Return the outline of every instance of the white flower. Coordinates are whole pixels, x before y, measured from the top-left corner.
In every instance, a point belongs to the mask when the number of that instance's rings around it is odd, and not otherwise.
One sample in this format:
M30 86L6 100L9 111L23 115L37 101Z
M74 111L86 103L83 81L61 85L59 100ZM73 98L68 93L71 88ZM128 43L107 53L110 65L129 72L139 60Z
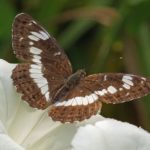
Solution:
M150 150L150 133L142 129L128 123L124 123L113 119L106 119L102 121L98 121L95 125L87 125L84 127L80 127L74 138L72 142L73 147L72 150Z
M34 109L30 107L20 99L20 94L16 93L14 86L12 85L12 81L10 77L12 70L16 65L14 64L10 64L3 60L0 60L0 150L25 150L23 149L32 150L85 150L100 150L98 149L107 150L122 150L126 149L139 150L148 150L148 146L150 149L150 134L147 132L130 124L124 123L110 119L106 119L98 115L91 117L91 119L84 121L80 123L68 124L62 124L58 122L53 122L48 115L47 110L40 110Z

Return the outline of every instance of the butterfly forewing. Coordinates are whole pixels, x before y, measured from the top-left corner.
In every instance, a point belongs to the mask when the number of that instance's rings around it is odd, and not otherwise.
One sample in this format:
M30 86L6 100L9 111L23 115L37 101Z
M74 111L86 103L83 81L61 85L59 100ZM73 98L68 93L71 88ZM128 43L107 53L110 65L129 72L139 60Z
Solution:
M61 76L67 76L71 74L72 73L72 69L71 64L69 60L64 52L59 46L54 38L48 34L46 30L41 27L37 22L33 20L31 16L30 16L26 14L22 13L18 15L17 15L14 20L13 27L12 40L14 52L18 58L27 62L36 64L41 65L45 65L49 70L52 65L58 72L58 66L60 70L61 68Z
M85 83L84 85L88 88L94 93L99 96L100 100L101 101L107 103L120 103L133 100L134 99L136 99L146 95L150 93L150 79L145 78L140 76L128 74L116 73L108 73L106 74L98 74L87 76L84 81Z
M14 69L13 72L12 77L15 82L14 83L17 88L19 92L23 94L22 98L28 102L32 106L43 109L48 106L53 96L57 90L64 82L72 72L72 68L70 64L69 60L62 49L58 45L53 37L48 34L42 27L27 14L21 13L15 17L13 25L12 41L13 45L14 52L18 58L26 62L26 64L21 64ZM37 90L42 97L35 96ZM34 86L34 91L30 89L31 85ZM28 81L25 83L21 81Z

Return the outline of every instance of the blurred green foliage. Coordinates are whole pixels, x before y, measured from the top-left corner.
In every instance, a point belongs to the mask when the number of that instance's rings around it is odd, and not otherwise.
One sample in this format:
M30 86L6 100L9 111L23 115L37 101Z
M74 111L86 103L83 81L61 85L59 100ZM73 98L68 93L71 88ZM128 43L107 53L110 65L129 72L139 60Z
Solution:
M122 72L138 74L146 76L150 76L150 10L149 12L150 4L150 0L126 0L122 1L116 0L82 0L80 1L72 0L73 1L65 0L14 0L10 1L6 0L1 0L0 5L0 57L12 63L17 62L11 46L11 28L13 20L16 14L22 12L28 13L41 23L58 41L65 50L70 59L75 70L83 67L88 73L105 72ZM150 131L150 97L148 96L140 101L131 102L115 105L105 105L102 110L102 116L111 117L139 125Z

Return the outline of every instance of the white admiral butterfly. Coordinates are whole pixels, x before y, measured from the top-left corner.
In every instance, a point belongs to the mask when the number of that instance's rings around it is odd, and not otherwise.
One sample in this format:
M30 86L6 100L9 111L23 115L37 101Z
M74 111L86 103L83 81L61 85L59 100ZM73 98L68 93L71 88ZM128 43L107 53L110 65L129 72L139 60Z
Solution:
M95 74L87 76L84 70L79 70L72 74L72 68L70 62L68 58L64 52L59 46L53 37L48 34L44 29L27 14L21 13L15 17L13 25L13 32L12 41L14 52L18 58L24 61L25 63L17 65L15 69L13 70L12 75L13 82L16 87L18 92L22 94L22 99L28 102L30 106L40 109L44 109L50 106L49 112L49 116L55 121L68 122L81 121L95 115L102 106L102 102L107 103L120 103L128 101L139 98L146 95L150 92L150 79L130 74L116 73L104 73Z

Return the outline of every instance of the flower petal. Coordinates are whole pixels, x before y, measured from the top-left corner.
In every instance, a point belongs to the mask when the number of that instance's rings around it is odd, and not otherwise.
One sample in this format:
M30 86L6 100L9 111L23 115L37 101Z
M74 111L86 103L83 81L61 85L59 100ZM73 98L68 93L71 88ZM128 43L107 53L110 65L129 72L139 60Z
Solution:
M0 150L24 150L24 148L23 148L13 141L6 133L6 131L1 121L0 122Z
M6 108L5 105L6 107L5 101L6 103L6 98L4 88L2 83L0 80L0 120L3 122L7 121L5 120L6 118Z
M19 97L15 96L17 95L15 91L13 86L12 85L12 81L10 77L11 75L12 69L17 65L13 64L10 64L4 60L0 59L0 93L1 91L0 100L0 112L2 112L2 115L0 115L1 118L0 118L6 126L10 126L9 125L13 119L13 117L16 113L17 108L19 105L19 101L20 103Z
M0 149L3 150L26 150L20 146L13 141L8 135L1 133L0 134Z
M98 150L100 149L105 150L138 150L136 149L143 150L149 150L150 148L150 133L149 133L142 129L128 123L125 123L111 119L105 119L105 120L97 122L95 125L87 125L84 127L80 127L72 142L72 146L73 146L72 150L84 150L82 149L91 150L91 149Z
M48 116L45 116L45 120L44 118L40 124L39 122L39 124L32 134L28 137L26 145L30 145L30 147L28 147L28 149L33 150L50 149L57 150L70 150L71 148L71 142L79 127L84 125L88 123L93 124L97 121L103 119L105 119L99 115L95 115L97 116L94 116L89 119L82 122L79 122L71 124L65 123L67 124L62 124L58 122L52 122L50 118L47 121L46 117ZM34 137L39 136L40 136L43 135L42 138L34 142ZM32 144L31 142L32 139Z
M52 121L50 117L48 115L46 110L42 113L37 110L33 111L28 105L22 104L19 109L21 111L18 111L16 118L12 124L11 128L9 132L12 136L15 141L29 150L35 150L48 149L50 148L56 150L65 149L65 150L69 149L70 150L70 144L78 128L88 123L94 124L96 121L101 119L102 117L98 115L94 116L90 119L80 123L68 124L61 124L60 122L56 122ZM17 129L16 131L16 127L17 125ZM29 111L26 110L31 110ZM65 134L65 139L64 137Z

